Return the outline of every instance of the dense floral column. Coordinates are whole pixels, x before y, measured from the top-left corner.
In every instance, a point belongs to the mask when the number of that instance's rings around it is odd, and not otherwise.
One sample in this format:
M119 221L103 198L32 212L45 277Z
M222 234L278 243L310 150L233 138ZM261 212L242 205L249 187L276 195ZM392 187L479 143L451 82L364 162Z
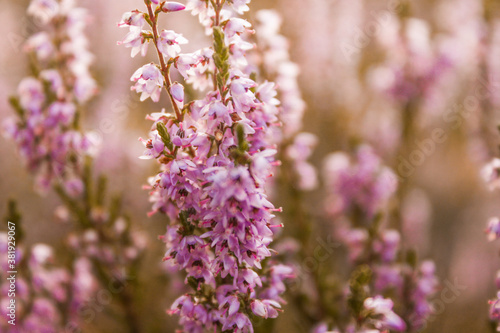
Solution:
M272 251L269 246L273 238L273 222L274 212L279 211L267 198L265 187L268 178L277 164L274 157L276 152L269 128L278 123L279 102L276 98L275 84L269 82L259 83L252 79L253 67L245 55L254 46L244 38L253 32L250 23L238 16L249 10L248 1L189 1L187 8L197 15L207 34L213 37L213 45L188 54L182 54L180 45L188 42L183 36L171 30L159 30L158 21L160 15L185 9L181 3L145 0L147 12L137 10L124 14L121 26L129 27L129 33L121 43L132 48L132 57L140 51L145 55L148 42L154 45L160 64L146 64L135 72L131 79L135 84L132 89L156 102L160 100L162 88L166 90L173 113L153 113L148 117L154 122L148 139L143 140L146 147L143 158L156 159L160 165L160 172L150 180L150 197L153 204L153 213L159 212L167 215L170 220L164 240L167 245L166 259L186 273L186 281L194 290L179 297L171 307L170 313L179 315L181 324L186 332L197 332L219 330L253 331L252 320L257 317L272 318L277 316L283 302L280 296L285 290L283 280L291 275L291 268L277 264L270 265ZM203 93L204 98L187 102L184 91L187 84ZM172 82L171 71L174 67L183 78L184 83ZM147 22L149 30L142 29Z

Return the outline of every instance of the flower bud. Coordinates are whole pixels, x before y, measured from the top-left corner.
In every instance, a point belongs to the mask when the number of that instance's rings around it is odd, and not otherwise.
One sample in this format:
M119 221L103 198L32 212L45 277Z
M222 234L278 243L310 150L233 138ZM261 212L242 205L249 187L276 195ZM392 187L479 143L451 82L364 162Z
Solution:
M260 317L268 318L267 317L267 308L262 302L258 300L255 300L251 302L251 309L254 314Z
M170 88L170 92L175 100L182 103L184 100L184 87L180 84L176 82L177 83L172 84Z
M177 2L165 2L165 3L162 8L162 11L165 12L172 12L181 11L185 9L186 8L185 5L182 4Z

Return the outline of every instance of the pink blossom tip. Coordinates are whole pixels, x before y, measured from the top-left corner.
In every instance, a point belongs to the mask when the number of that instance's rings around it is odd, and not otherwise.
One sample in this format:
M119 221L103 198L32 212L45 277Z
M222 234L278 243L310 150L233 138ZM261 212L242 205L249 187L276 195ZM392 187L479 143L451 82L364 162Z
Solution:
M163 6L162 11L167 12L173 12L185 10L186 6L180 3L176 2L166 2Z

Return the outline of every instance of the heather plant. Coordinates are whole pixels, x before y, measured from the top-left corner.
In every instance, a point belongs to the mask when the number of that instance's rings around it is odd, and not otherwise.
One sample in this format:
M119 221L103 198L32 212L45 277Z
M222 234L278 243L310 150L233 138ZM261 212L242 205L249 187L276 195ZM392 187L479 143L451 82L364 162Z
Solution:
M317 139L314 134L303 132L303 119L306 106L301 94L298 81L300 70L296 63L291 61L289 53L289 43L285 36L280 34L280 28L282 24L282 17L275 10L261 10L256 13L258 24L256 28L257 50L260 62L259 72L262 77L275 81L277 88L277 95L280 102L279 127L273 131L281 152L279 156L284 182L299 191L310 191L317 187L317 177L315 167L308 162L317 143Z
M22 49L30 67L9 101L13 114L1 121L8 145L17 151L40 199L17 198L24 217L10 200L5 219L7 232L0 232L0 332L14 332L310 332L317 333L466 332L500 331L500 292L493 296L492 265L483 236L469 220L496 207L477 187L476 166L497 153L496 126L499 23L495 1L444 0L437 3L408 1L313 1L217 0L141 1L127 13L123 2L89 0L82 9L72 0L30 0L26 13L35 23L15 33L27 38ZM39 212L38 205L51 212L52 241L37 234L46 225L36 226L25 217ZM500 159L493 159L481 172L491 192L499 188ZM491 217L485 231L491 242L500 236L500 219ZM115 179L141 192L110 195L107 187L116 187ZM11 69L3 67L5 55L0 53L0 86L9 81ZM116 109L127 110L129 119L118 124ZM20 192L25 180L18 179L10 192ZM161 236L153 242L142 229ZM17 24L6 15L3 27ZM107 31L108 22L119 26ZM1 158L2 168L11 162ZM459 179L455 188L449 179ZM452 290L446 277L455 282Z
M38 243L31 246L26 246L24 241L20 215L14 202L9 202L8 216L5 216L5 223L14 224L17 230L15 238L6 232L0 233L1 257L3 261L1 274L2 282L0 287L2 291L1 303L2 307L2 316L8 320L0 322L1 330L11 332L63 332L76 330L85 322L77 310L82 309L96 291L98 283L93 275L90 259L83 255L70 259L70 268L66 267L60 258L55 257L53 248L47 244ZM7 260L13 251L16 258L12 261ZM16 295L16 303L9 302L12 295ZM13 277L12 270L18 273Z
M331 224L328 230L335 238L338 244L334 249L336 253L342 245L346 259L329 261L335 263L342 263L348 274L346 278L342 270L335 270L330 267L319 267L311 272L306 285L299 292L299 300L307 305L300 307L303 316L313 325L312 332L365 332L384 332L388 331L409 332L417 332L426 327L426 323L433 311L431 300L438 286L434 265L431 261L417 262L415 251L402 248L400 232L387 226L391 219L391 204L394 200L397 188L396 175L384 164L371 147L365 145L358 148L353 156L343 152L334 153L328 156L325 163L325 181L327 193L324 204L326 214ZM318 247L311 252L320 258ZM312 293L307 288L311 283L314 287ZM330 251L330 257L340 255Z
M498 179L499 181L500 162L499 158L495 158L485 166L482 171L482 176L490 191L497 191L499 187ZM489 317L494 327L498 330L500 318L500 308L499 304L500 300L500 293L497 293L497 297L493 300L489 301L490 308L489 309ZM493 217L488 220L486 231L488 241L494 241L498 239L500 235L500 221L497 217ZM495 283L497 289L500 289L500 281L499 283L500 272L497 272Z
M35 286L33 293L25 289L25 303L29 310L22 318L25 331L36 330L46 330L79 329L81 322L93 320L94 315L82 314L99 287L108 288L111 284L124 290L119 295L123 313L130 331L137 332L139 323L134 305L133 287L140 258L145 246L146 238L140 231L131 231L131 221L121 211L121 200L118 196L110 200L106 198L107 177L103 175L95 176L92 169L93 157L98 147L92 135L82 130L81 121L86 102L96 94L97 86L88 69L94 57L88 50L84 30L89 17L85 9L78 7L71 0L51 1L32 0L27 12L40 22L42 30L29 37L23 48L30 58L31 75L22 80L18 88L18 94L9 100L17 115L4 122L6 135L14 142L30 173L35 176L35 188L44 194L52 187L60 199L61 205L55 213L61 221L74 223L74 231L67 236L66 245L71 251L66 268L44 271L44 267L53 259L53 250L45 245L36 245L24 255L26 259L19 258L21 265L25 267L27 276ZM52 285L56 290L46 290L50 293L58 293L62 295L52 297L55 304L37 295ZM46 328L36 326L47 315ZM17 282L20 287L31 282L22 280ZM5 291L2 295L2 302L9 301ZM31 320L30 311L39 316ZM59 315L57 309L64 309Z
M268 129L278 122L279 103L274 82L259 83L252 79L253 66L244 55L254 46L245 39L252 32L250 23L238 16L249 10L248 1L203 1L193 0L186 6L173 2L145 1L146 13L138 10L125 13L120 25L129 28L129 32L121 44L132 49L132 57L141 49L144 56L150 42L156 51L159 64L152 63L142 66L130 78L136 84L131 88L141 94L141 99L150 98L157 103L164 89L169 99L172 113L161 112L153 113L147 117L154 122L148 139L142 140L146 148L142 158L158 160L160 172L150 179L150 199L153 204L152 213L163 213L170 219L166 234L162 238L167 245L166 260L185 272L186 280L193 290L181 296L173 304L169 312L177 315L185 331L200 332L205 330L253 332L252 321L259 317L274 318L278 316L283 300L280 295L285 291L284 279L292 277L292 268L273 262L270 244L273 237L272 229L283 225L273 223L274 212L279 211L266 197L266 181L276 164L274 142ZM171 30L160 30L158 23L160 16L185 9L197 16L206 33L212 37L213 44L192 53L181 53L181 45L188 42L181 34ZM206 93L203 99L187 101L184 92L187 84ZM171 71L174 67L183 78L184 83L172 82ZM142 29L147 24L151 29Z

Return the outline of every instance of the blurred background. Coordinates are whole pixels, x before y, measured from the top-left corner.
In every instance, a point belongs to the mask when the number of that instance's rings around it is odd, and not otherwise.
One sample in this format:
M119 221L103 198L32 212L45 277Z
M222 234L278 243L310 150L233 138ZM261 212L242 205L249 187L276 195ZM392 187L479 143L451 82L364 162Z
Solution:
M255 9L274 8L283 16L282 33L289 39L291 58L300 68L299 84L307 106L303 129L318 136L319 140L311 161L321 174L325 156L334 151L350 151L361 142L369 143L400 177L400 188L405 188L407 200L398 202L408 213L403 225L404 246L417 248L420 258L434 259L440 282L448 281L465 287L432 318L425 332L490 332L487 300L495 298L496 290L494 280L500 266L499 245L487 241L484 232L488 217L500 215L499 196L488 192L480 175L481 168L498 153L499 138L496 127L500 119L500 2L495 0L398 1L394 0L254 0L248 18L252 22ZM94 18L88 29L91 50L95 55L93 72L100 86L100 95L91 102L84 117L85 127L94 130L100 139L102 148L97 159L97 171L109 174L111 191L123 193L126 207L138 228L147 232L150 238L143 268L152 272L143 274L142 313L152 327L173 327L177 319L171 318L164 312L170 305L182 280L170 278L159 266L165 247L156 237L164 233L166 219L158 215L146 217L150 207L147 194L141 187L157 169L156 163L138 159L144 149L137 137L146 137L151 123L144 116L157 111L158 105L149 102L139 103L137 95L130 91L130 76L139 67L153 58L153 51L145 59L137 57L131 60L129 50L115 45L127 32L117 26L123 12L142 7L142 0L80 0L80 5L88 9ZM4 215L5 202L10 198L18 200L27 234L27 243L45 242L64 250L63 239L72 226L58 221L54 213L59 203L54 194L40 197L33 189L33 180L25 169L11 142L0 138L0 215ZM39 28L25 13L29 1L0 1L0 120L13 114L7 101L28 70L21 43ZM208 42L196 20L188 13L181 13L161 22L165 28L174 28L191 42L183 51L191 51ZM329 220L322 213L325 194L324 181L320 180L320 186L305 197L309 211L314 212L317 233L328 229ZM279 317L279 331L302 332L290 310ZM423 148L436 129L441 129L447 137L429 150ZM92 332L116 332L112 324L98 321L89 326ZM415 160L415 151L419 151L426 157Z

